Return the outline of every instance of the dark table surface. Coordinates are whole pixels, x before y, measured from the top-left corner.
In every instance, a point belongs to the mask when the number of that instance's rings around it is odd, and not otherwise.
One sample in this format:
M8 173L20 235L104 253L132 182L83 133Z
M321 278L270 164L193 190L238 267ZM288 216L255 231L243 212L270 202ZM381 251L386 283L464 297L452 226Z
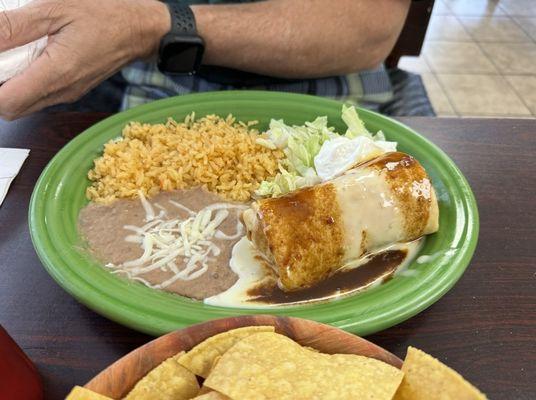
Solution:
M470 182L478 202L481 221L479 244L469 268L452 290L431 307L412 319L367 338L403 358L408 344L431 353L458 371L494 399L536 399L536 120L401 118L403 122L413 127L444 149L458 165ZM152 338L107 320L80 304L59 287L44 270L32 247L27 224L28 204L35 182L46 164L57 151L73 137L106 115L102 114L64 114L36 116L12 123L0 123L0 147L31 148L30 155L0 208L0 322L36 364L44 380L46 399L62 399L73 385L84 383L112 362Z

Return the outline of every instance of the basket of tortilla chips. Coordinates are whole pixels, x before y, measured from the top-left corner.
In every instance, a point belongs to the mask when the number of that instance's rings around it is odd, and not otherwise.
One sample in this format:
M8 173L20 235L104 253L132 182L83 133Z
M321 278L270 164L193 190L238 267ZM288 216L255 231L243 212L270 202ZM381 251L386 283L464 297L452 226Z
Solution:
M302 319L267 316L245 316L211 321L165 335L134 351L113 364L83 387L75 386L66 400L109 400L114 399L137 400L223 400L276 399L281 400L332 399L417 400L452 399L475 400L486 399L485 395L456 372L421 350L409 346L404 362L385 350L365 340L333 327Z

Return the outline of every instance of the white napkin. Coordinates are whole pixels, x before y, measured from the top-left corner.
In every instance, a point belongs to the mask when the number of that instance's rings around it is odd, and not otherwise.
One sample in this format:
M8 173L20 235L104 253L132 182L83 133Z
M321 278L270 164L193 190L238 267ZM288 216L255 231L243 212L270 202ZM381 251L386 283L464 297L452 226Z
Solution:
M26 149L0 148L0 207L8 191L10 184L19 172L26 158L28 157L30 150Z
M25 69L38 57L46 46L47 42L47 38L45 37L34 42L0 53L0 83L4 82L23 71ZM0 0L0 11L8 10L18 8L30 2L32 0Z

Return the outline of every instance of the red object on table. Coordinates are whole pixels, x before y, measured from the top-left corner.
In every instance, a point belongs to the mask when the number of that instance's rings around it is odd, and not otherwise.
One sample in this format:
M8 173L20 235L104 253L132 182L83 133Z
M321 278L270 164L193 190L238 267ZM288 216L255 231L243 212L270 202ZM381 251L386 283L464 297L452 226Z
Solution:
M41 379L36 368L30 360L2 326L0 326L0 400L43 400L43 388Z

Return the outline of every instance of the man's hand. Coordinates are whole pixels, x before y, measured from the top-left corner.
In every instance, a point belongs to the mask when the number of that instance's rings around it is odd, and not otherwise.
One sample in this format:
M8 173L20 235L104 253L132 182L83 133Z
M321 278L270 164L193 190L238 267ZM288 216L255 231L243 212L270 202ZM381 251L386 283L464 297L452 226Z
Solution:
M161 38L170 30L171 22L167 6L154 0L36 0L25 7L0 13L0 52L23 45L44 36L48 36L48 44L41 56L25 71L0 86L0 118L13 119L54 104L74 101L133 60L150 57L156 53Z

